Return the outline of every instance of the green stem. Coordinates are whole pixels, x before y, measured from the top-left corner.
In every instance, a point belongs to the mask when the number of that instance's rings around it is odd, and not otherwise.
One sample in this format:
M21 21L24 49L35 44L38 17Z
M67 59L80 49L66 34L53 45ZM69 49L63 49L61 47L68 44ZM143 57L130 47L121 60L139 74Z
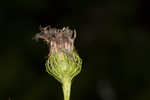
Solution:
M70 78L65 78L63 81L62 85L64 97L64 100L69 100L70 98L71 86L71 82Z

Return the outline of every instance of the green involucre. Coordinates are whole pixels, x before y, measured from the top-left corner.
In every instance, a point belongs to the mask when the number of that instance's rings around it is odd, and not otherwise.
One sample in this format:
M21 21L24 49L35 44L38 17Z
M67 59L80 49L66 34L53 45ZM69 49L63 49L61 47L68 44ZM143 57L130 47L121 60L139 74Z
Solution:
M47 61L46 62L46 71L60 82L63 83L63 80L67 79L65 78L72 80L76 75L80 73L82 65L82 61L80 57L78 55L76 51L74 50L71 54L67 54L67 53L61 51L59 52L53 53L55 54L50 54L50 55Z

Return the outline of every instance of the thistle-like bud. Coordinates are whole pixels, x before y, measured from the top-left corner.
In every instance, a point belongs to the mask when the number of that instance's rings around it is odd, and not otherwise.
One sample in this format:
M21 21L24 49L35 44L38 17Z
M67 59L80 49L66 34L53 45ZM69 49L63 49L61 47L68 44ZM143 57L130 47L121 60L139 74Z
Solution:
M42 28L41 26L40 28L41 32L35 36L37 37L35 38L39 38L44 39L49 46L50 47L50 51L48 55L48 58L45 65L46 65L46 71L51 75L56 78L59 82L61 82L63 86L64 98L65 100L69 100L70 93L71 81L77 74L81 71L82 61L75 49L74 45L74 41L76 37L76 32L75 30L73 31L68 28L68 27L61 29L52 28L49 26Z

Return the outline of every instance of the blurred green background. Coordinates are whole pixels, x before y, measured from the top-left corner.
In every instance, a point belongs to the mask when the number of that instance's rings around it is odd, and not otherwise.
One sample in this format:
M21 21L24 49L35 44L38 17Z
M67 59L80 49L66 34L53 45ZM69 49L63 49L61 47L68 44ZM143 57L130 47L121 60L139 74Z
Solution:
M45 26L50 25L53 27L61 28L68 25L72 29L76 29L78 34L75 45L79 54L83 60L83 67L82 71L73 81L71 95L71 100L150 100L150 65L149 61L150 55L150 10L149 1L143 0L98 0L94 1L86 0L4 0L0 2L0 25L1 29L0 34L0 100L8 100L8 97L11 97L11 100L63 100L63 96L61 86L56 80L45 72L45 62L47 58L48 48L46 44L42 41L36 42L33 38L35 34L40 32L39 27L40 25Z

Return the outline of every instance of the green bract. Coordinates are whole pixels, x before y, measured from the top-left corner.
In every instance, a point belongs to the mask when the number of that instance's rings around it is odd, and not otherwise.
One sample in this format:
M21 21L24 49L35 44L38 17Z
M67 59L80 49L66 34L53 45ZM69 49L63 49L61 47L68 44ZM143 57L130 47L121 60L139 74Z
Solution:
M69 100L70 96L71 88L70 90L71 86L71 81L81 70L82 61L81 60L76 51L74 51L73 50L72 55L69 55L64 52L58 52L54 54L51 54L46 62L46 71L55 78L61 83L62 83L62 85L64 96L64 100Z
M54 54L50 54L50 55L46 63L46 71L54 77L60 82L62 83L63 79L67 77L68 78L71 80L81 71L82 62L76 51L74 50L72 53L72 55L68 55L67 53L63 52L58 52Z

